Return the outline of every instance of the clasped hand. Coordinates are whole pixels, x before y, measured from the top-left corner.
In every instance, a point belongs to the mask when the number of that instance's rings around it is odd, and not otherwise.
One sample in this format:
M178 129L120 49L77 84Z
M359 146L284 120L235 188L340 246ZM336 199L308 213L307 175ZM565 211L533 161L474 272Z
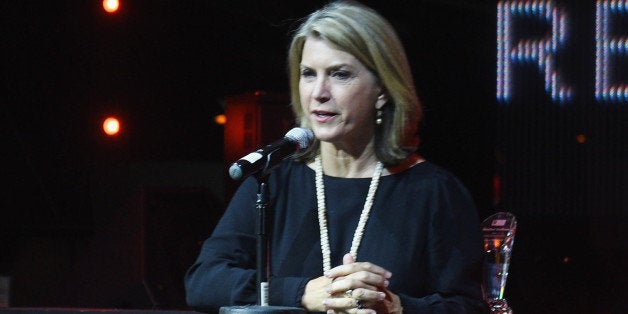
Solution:
M361 314L392 313L396 311L392 309L400 308L399 298L387 289L392 274L380 266L367 262L356 262L350 254L346 254L343 258L343 265L337 266L326 272L324 276L311 280L306 286L302 301L303 306L309 311L320 311L330 313L357 313Z

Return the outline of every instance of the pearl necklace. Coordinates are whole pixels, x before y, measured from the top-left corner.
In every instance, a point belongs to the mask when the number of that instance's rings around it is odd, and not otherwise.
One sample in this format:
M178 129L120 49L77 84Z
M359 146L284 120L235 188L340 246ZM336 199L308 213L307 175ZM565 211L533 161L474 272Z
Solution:
M322 162L320 156L315 157L315 180L317 200L318 210L318 217L320 229L321 248L323 257L323 268L324 272L331 270L331 253L327 225L324 188ZM383 168L383 164L378 161L371 181L363 209L360 216L359 221L354 234L350 251L350 253L357 261L357 253L372 206L375 193L377 189Z

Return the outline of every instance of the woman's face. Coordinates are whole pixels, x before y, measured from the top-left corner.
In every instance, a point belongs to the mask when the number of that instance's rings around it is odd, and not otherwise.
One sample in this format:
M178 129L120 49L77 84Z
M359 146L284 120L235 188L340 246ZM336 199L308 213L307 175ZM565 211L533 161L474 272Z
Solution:
M385 105L385 97L379 96L382 92L376 77L357 59L349 53L336 49L324 39L308 37L304 44L302 56L299 86L299 92L304 118L308 119L316 137L322 141L334 143L342 146L363 143L371 140L374 130L374 117L375 109Z

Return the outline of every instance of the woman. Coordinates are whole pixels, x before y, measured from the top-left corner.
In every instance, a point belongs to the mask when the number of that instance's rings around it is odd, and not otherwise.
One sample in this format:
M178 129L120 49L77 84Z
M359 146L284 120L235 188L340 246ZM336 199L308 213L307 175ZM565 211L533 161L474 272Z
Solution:
M274 214L271 241L269 290L271 305L300 306L311 312L350 313L473 313L484 311L479 277L481 264L481 236L476 212L469 194L457 179L414 153L418 142L416 136L421 110L404 50L394 30L385 19L369 8L353 2L335 2L310 15L294 35L289 52L289 67L293 110L301 126L312 129L316 138L314 144L297 158L284 161L269 177L270 197ZM255 199L257 184L254 179L249 179L239 188L214 233L204 244L200 255L186 276L187 302L194 309L208 311L227 305L255 303Z

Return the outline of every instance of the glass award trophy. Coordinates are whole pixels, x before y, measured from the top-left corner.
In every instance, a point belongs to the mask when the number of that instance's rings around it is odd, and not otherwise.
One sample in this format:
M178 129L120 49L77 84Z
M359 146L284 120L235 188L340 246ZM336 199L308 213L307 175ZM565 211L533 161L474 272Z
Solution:
M482 222L482 227L484 242L483 283L485 301L489 304L491 314L508 314L512 313L504 296L510 260L517 224L515 216L507 212L501 212L491 215Z

